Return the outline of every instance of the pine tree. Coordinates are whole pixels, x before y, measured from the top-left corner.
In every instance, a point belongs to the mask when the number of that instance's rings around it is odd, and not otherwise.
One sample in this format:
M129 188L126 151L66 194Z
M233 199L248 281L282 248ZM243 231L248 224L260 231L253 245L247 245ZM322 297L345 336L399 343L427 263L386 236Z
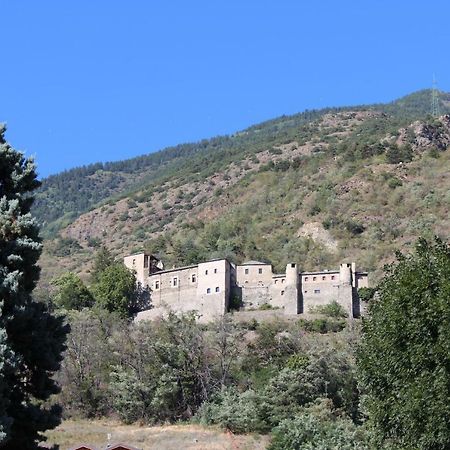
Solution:
M102 246L96 254L93 266L91 273L91 279L93 283L97 283L99 280L101 275L108 267L112 266L115 262L113 257L110 251L106 247Z
M59 424L61 411L58 405L48 407L44 405L51 395L58 392L58 387L52 378L53 373L59 369L66 336L68 329L62 317L52 316L44 304L33 301L31 294L39 278L39 269L37 262L41 252L38 224L29 212L33 201L32 192L39 186L33 161L25 158L21 153L14 150L4 139L5 127L0 125L0 446L13 450L35 449L43 438L40 433Z

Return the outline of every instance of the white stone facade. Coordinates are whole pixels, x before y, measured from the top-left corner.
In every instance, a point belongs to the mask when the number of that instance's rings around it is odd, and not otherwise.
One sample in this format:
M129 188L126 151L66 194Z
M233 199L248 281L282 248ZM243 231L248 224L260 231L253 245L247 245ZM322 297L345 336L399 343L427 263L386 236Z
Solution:
M285 274L274 274L271 264L255 261L251 261L237 266L224 259L209 261L190 266L162 270L162 264L154 257L143 253L125 257L124 264L135 273L137 281L150 288L152 309L139 313L136 320L147 320L161 315L170 310L177 312L197 311L203 321L208 321L220 316L229 311L230 303L240 303L244 309L258 308L266 304L283 310L285 314L293 315L311 312L317 306L336 301L345 309L350 317L358 317L360 312L357 288L368 287L368 273L356 271L355 263L341 265L339 270L328 270L317 272L299 272L297 264L291 263L287 265Z

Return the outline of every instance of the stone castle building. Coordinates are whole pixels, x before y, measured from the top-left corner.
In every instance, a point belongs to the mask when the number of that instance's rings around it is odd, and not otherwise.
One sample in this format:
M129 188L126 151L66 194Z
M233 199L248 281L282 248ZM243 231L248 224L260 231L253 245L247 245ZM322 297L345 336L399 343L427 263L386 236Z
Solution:
M226 259L211 260L194 265L169 269L165 269L160 260L151 255L140 253L124 257L125 266L134 271L137 281L150 290L152 309L140 312L136 320L147 320L161 315L168 310L184 312L196 310L200 315L202 320L208 321L229 311L232 304L240 304L244 308L257 308L266 305L282 309L285 314L293 315L307 313L317 306L336 301L343 307L350 317L358 317L360 313L359 300L357 293L359 287L368 287L368 272L358 272L354 263L341 264L339 270L327 270L316 272L299 272L296 262L288 264L284 274L274 274L272 265L257 261L250 261L237 266Z

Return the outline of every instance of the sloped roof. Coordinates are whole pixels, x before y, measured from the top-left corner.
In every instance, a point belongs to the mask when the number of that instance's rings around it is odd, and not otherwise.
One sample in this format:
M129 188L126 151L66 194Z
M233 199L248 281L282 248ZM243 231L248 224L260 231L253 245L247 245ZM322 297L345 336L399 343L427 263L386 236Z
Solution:
M115 444L107 445L106 450L143 450L129 445L128 444L119 443Z

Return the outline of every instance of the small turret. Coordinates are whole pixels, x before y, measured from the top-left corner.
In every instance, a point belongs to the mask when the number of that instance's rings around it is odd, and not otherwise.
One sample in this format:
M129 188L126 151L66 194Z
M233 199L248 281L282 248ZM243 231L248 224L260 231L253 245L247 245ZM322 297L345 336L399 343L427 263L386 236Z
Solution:
M340 266L340 283L343 285L351 285L352 283L351 268L351 264L347 263L342 263Z
M297 264L293 263L289 263L286 268L286 285L284 291L283 297L284 311L287 314L297 314L300 312L299 291L298 289L299 285L299 276Z
M292 285L297 286L299 281L299 275L297 265L296 263L289 263L286 267L286 284L288 285Z

